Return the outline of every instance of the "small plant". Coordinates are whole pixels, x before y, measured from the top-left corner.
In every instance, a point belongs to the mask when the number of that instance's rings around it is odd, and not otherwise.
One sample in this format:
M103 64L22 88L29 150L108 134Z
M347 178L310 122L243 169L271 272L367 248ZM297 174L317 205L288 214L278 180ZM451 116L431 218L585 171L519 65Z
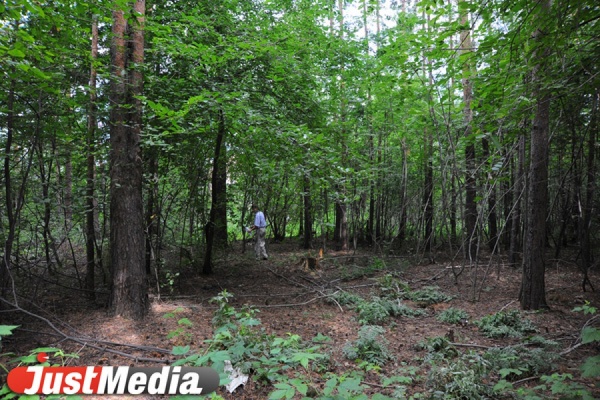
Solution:
M411 290L408 284L398 279L392 274L388 273L380 277L377 281L379 285L381 294L382 297L392 299L400 299L407 298Z
M417 350L425 350L429 353L428 359L436 359L455 358L459 353L455 346L451 344L448 338L441 336L436 336L438 337L427 338L426 341L422 341L416 345Z
M165 274L164 281L160 284L161 288L167 288L171 294L173 293L177 279L179 278L180 273L178 272L174 273L170 271L166 271Z
M368 269L374 272L379 271L386 269L386 265L384 261L382 259L375 257L369 265Z
M441 292L437 286L426 286L419 290L413 291L407 294L407 298L415 302L424 307L434 304L446 302L450 301L453 298Z
M501 348L492 348L488 350L483 354L483 358L489 363L492 369L498 371L502 379L510 381L526 378L550 371L553 362L560 356L553 351L559 346L556 342L548 341L538 336L535 339L523 344ZM527 346L536 343L543 343L539 347L533 348Z
M358 304L364 300L361 297L353 293L347 292L348 291L339 290L326 298L326 301L334 303L334 301L341 305L354 305Z
M389 299L381 298L374 296L369 302L365 301L360 302L356 307L356 310L358 314L358 320L361 325L380 325L388 321L390 317L396 316L415 317L421 316L427 313L423 310L415 310L404 304L398 299L393 300Z
M370 302L363 301L357 305L356 310L358 313L358 322L362 325L380 325L387 321L393 313L394 306L392 302L375 297Z
M597 320L598 316L595 316L588 321L582 330L581 335L581 343L586 344L594 342L600 342L600 329L590 324L590 321ZM600 355L598 355L587 358L581 368L583 377L596 377L600 376ZM596 314L597 310L595 307L590 306L590 302L586 302L583 306L574 308L574 312L584 312L584 314Z
M393 358L387 347L388 343L383 335L385 331L381 326L364 325L359 331L357 340L351 343L348 343L343 349L343 353L345 357L351 360L357 360L366 361L372 364L379 365L384 365L385 363Z
M521 318L521 315L518 310L513 310L511 311L503 312L503 311L490 315L486 316L475 322L475 324L484 335L491 338L514 337L519 338L528 333L533 333L537 331L536 327L530 320Z
M464 324L468 322L469 318L469 314L465 311L461 309L453 308L448 308L440 313L437 317L439 321L448 323L453 324Z
M476 353L470 352L451 362L443 361L433 364L427 379L427 386L431 389L433 399L484 399L489 398L493 391L491 386L486 383L489 364Z

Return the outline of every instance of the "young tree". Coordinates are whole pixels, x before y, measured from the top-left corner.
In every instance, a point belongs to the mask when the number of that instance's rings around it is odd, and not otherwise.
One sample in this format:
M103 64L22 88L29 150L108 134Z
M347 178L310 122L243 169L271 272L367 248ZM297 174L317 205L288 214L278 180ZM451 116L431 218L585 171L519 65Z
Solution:
M477 235L476 228L477 224L476 185L476 162L475 141L472 135L472 130L473 112L471 107L472 97L471 65L470 56L472 44L471 40L470 23L468 15L468 1L460 1L459 6L461 23L463 26L460 36L460 44L461 52L466 57L463 69L464 76L462 80L463 88L464 116L464 136L466 137L465 158L466 167L465 186L465 214L464 212L466 235L466 259L472 261L476 259L477 255Z

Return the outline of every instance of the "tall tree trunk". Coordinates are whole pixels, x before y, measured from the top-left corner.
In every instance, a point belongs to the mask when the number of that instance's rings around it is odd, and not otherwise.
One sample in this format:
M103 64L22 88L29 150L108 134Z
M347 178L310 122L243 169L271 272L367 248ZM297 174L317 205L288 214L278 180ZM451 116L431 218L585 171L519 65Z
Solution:
M95 63L97 59L98 51L98 16L93 14L92 19L91 65L90 69L89 96L89 105L87 131L87 154L86 177L86 263L85 287L88 296L91 300L95 300L95 272L96 262L95 258L96 236L95 205L95 139L95 135L97 124L96 114L97 110L96 102L97 74Z
M140 68L144 60L144 28L145 0L136 0L132 10L126 10L136 17L127 21L120 3L114 3L112 35L112 44L111 121L110 134L111 138L110 231L112 286L110 304L111 313L133 319L142 319L147 315L149 304L147 292L147 277L144 262L145 249L142 192L142 163L140 143L142 108L141 102L136 96L141 95L143 86L143 76ZM129 52L126 37L129 33L131 48Z
M526 235L524 247L524 257L522 281L520 293L520 299L521 307L526 310L535 310L547 307L545 295L545 256L546 234L546 222L548 203L548 150L550 107L550 93L544 86L549 52L542 42L547 32L542 30L542 23L545 16L550 14L551 0L544 0L539 3L536 17L539 25L534 35L534 40L539 47L534 51L533 58L537 62L532 72L532 80L536 102L536 109L531 136L530 157L531 161L529 179L529 217L526 228Z
M349 239L347 215L347 207L345 195L346 190L342 183L339 187L340 194L336 202L336 239L338 243L338 248L344 251L349 249ZM348 148L346 134L346 111L345 84L343 76L344 70L344 65L340 64L340 74L342 78L340 81L340 120L341 130L340 134L341 138L341 163L344 168L346 166L348 155ZM342 40L344 37L344 0L338 0L339 22L339 35Z
M12 187L10 168L11 153L14 129L14 111L15 89L16 84L13 78L9 85L9 90L7 98L6 113L6 139L4 159L4 177L5 199L6 211L8 222L8 230L4 245L4 253L0 265L0 288L2 297L6 298L9 287L9 275L11 268L11 255L15 237L16 221L13 202ZM11 71L14 73L14 66Z
M477 258L477 232L476 227L477 223L476 186L476 168L475 164L476 160L475 141L471 138L473 114L471 107L472 97L472 83L469 77L472 73L472 69L470 61L465 61L463 71L464 76L462 80L463 90L464 114L465 130L464 135L467 139L467 144L465 150L466 173L465 180L465 224L466 244L465 248L467 260L472 261ZM464 29L460 35L460 43L461 53L465 54L470 52L472 46L470 33L470 29ZM460 19L463 26L469 26L470 21L467 12L463 10ZM461 9L467 10L468 6Z
M586 195L582 209L583 209L579 230L580 234L581 268L583 274L582 289L585 293L588 283L593 292L594 289L588 275L588 271L592 267L593 261L592 245L591 240L590 233L592 229L591 223L594 210L594 198L596 182L596 169L595 160L596 156L595 147L597 146L596 139L598 124L598 107L600 99L600 92L596 92L592 104L592 115L589 127L589 133L587 146L588 150L587 169Z
M211 275L213 266L212 261L213 248L226 245L226 234L224 244L222 235L223 227L223 218L222 209L224 204L226 212L226 183L223 179L226 175L226 165L224 144L225 130L225 118L223 110L219 110L219 127L216 140L213 162L213 167L211 181L212 186L211 205L209 220L205 227L206 245L205 256L202 273ZM225 221L225 234L226 232L226 219Z

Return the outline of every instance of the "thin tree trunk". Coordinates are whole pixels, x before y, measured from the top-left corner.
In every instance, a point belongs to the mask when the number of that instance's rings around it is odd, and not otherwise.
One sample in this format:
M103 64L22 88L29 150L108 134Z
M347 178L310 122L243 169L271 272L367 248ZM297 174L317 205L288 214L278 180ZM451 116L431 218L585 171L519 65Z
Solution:
M519 261L519 254L522 249L522 225L521 216L524 188L524 181L525 145L525 140L522 134L520 135L518 140L517 163L513 176L513 187L514 208L511 215L512 220L511 225L509 256L509 264L516 268Z
M471 108L472 96L472 83L469 77L472 72L470 62L465 61L462 81L463 89L464 114L465 130L464 135L467 139L467 144L465 150L466 176L465 177L465 209L466 259L470 261L476 260L477 256L477 236L476 227L477 223L476 186L476 171L475 164L476 160L475 141L471 138L472 132L472 127L473 113ZM460 35L460 47L462 53L469 53L472 47L471 40L470 29L464 29ZM461 24L467 27L470 22L466 10L460 16Z
M7 125L5 150L4 159L4 177L5 199L6 210L8 222L8 231L4 245L4 252L0 267L0 286L2 297L6 297L9 289L9 279L11 267L11 262L12 248L15 237L16 220L14 210L12 191L12 184L10 170L10 165L14 126L14 110L15 88L16 86L14 78L9 83L9 90L7 98L6 115L6 121ZM14 73L14 66L11 71Z
M595 148L597 144L596 142L598 114L598 105L600 98L600 93L596 92L592 106L592 116L590 124L588 140L587 146L588 150L587 169L586 195L583 207L583 213L580 224L580 247L582 260L581 269L583 274L582 285L582 290L586 292L586 286L588 283L593 292L594 289L588 275L588 271L592 267L593 261L593 257L590 233L592 229L591 223L594 210L594 202L596 170L595 160L596 156Z
M95 196L95 135L97 124L96 111L97 113L96 97L97 73L95 65L98 53L98 16L92 15L92 32L91 55L89 106L87 132L87 157L86 180L86 261L85 289L88 291L88 296L91 300L95 300L95 274L96 262L95 258L96 236L96 228L95 211L96 207Z
M312 204L311 200L310 179L308 175L305 175L303 179L303 193L302 197L303 199L303 225L304 229L303 242L303 249L312 249L312 228L313 224L312 215Z

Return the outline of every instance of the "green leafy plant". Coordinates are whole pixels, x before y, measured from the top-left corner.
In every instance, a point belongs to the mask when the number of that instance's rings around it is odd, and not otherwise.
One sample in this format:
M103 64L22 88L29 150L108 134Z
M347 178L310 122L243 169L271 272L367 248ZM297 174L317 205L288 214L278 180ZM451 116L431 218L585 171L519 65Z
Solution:
M595 316L586 323L581 333L581 344L587 344L595 342L600 342L600 329L592 325L591 322L597 320L599 316ZM600 355L596 355L587 358L581 368L583 377L596 377L600 376ZM596 314L597 310L595 307L590 306L590 302L587 302L582 306L574 308L574 312L582 312L587 315L590 314Z
M535 332L538 330L530 320L522 318L520 312L517 310L512 310L506 312L502 311L484 317L474 322L475 324L484 335L491 338L512 337L519 338L526 334Z
M406 298L418 303L423 307L434 304L446 302L450 301L452 297L445 294L440 291L439 287L435 286L426 286L419 290L414 291L407 293Z
M334 293L326 298L326 300L333 303L334 301L341 305L354 305L358 304L364 300L359 296L353 293L348 292L343 290L339 290Z
M489 368L488 363L478 354L474 352L470 352L450 362L446 360L438 360L433 363L427 378L427 384L432 394L432 398L437 399L483 399L488 398L493 392L492 386L485 382Z
M379 326L365 325L359 331L357 340L346 344L343 349L343 353L345 357L351 360L358 360L365 361L377 365L383 365L388 361L393 359L393 357L388 349L388 343L384 336L385 329Z
M419 342L416 346L417 350L426 350L428 354L427 359L431 359L435 358L439 359L452 358L457 357L459 353L455 346L451 344L448 338L441 336L434 337L428 338L424 341Z
M461 309L453 308L448 308L437 315L437 319L442 322L453 324L463 324L469 321L469 314L465 311Z
M391 300L393 299L380 298L375 296L369 301L363 301L357 304L356 309L358 316L358 320L361 325L379 325L388 321L390 317L396 316L415 317L421 316L427 313L423 310L416 310L403 303L398 299Z
M531 347L535 343L540 343L539 338L525 343L501 348L492 348L488 350L483 354L483 358L489 363L492 369L498 371L501 378L509 381L526 378L550 371L552 364L560 356L554 351L559 345L555 342L543 340L544 344L537 347Z
M382 298L397 299L404 299L409 298L409 294L411 290L408 284L404 282L397 278L394 274L390 273L383 275L377 279Z

